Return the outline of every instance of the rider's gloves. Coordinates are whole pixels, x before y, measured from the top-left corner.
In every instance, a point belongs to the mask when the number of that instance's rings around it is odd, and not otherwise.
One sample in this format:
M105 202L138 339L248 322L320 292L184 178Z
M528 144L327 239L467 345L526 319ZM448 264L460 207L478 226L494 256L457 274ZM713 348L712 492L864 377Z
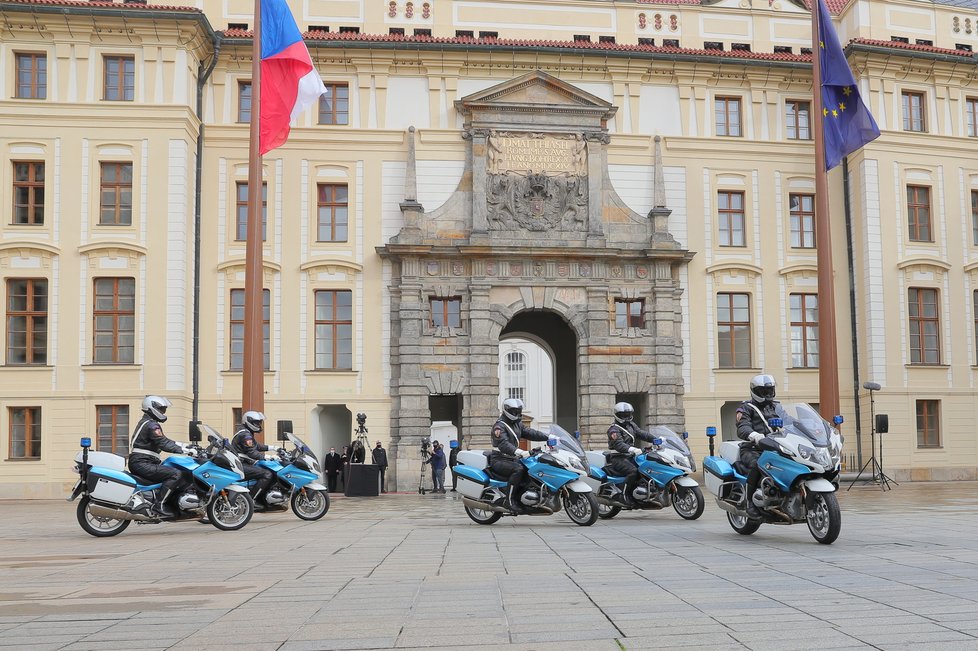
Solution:
M522 449L517 449L515 454L519 457L524 458L528 458L531 454L527 451Z
M631 456L637 456L642 453L642 450L636 447L629 447L628 452Z
M748 440L754 443L758 443L765 438L764 434L755 431L750 433L748 437Z
M188 455L192 455L196 453L196 449L193 445L187 444L182 444L183 453Z
M278 446L272 444L268 444L267 447L269 451L277 451L283 449Z

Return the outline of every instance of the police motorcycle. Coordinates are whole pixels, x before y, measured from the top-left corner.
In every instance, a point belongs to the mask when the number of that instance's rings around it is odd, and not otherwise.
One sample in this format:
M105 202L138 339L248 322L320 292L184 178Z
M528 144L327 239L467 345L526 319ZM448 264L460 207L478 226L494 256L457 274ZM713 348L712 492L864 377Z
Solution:
M518 460L526 466L528 486L519 498L528 515L551 515L564 508L573 522L581 526L591 526L598 518L598 505L590 487L584 479L588 472L586 456L578 441L559 425L550 425L546 449L535 448L529 457ZM468 450L460 452L457 457L458 464L451 469L457 479L457 491L461 493L465 511L474 522L485 525L492 524L511 512L506 505L506 480L493 475L490 466L491 451Z
M255 507L247 488L234 483L245 477L240 460L230 449L228 441L207 425L192 423L191 430L197 425L207 436L209 444L205 450L196 445L197 456L169 456L162 465L177 469L189 479L188 486L177 500L177 516L172 518L159 515L150 506L155 503L161 484L148 481L125 470L125 458L111 453L90 450L91 440L88 436L81 439L82 450L76 455L74 472L79 473L79 479L67 501L71 502L80 496L76 517L83 530L95 537L109 537L121 533L134 521L140 524L156 524L168 521L198 519L205 513L211 524L222 530L239 530L250 521Z
M705 480L708 489L715 497L719 506L724 510L733 529L741 535L751 535L763 524L791 524L805 522L816 541L823 544L832 544L841 532L841 514L836 494L843 441L840 433L807 403L779 404L776 418L769 419L769 432L757 445L762 450L758 463L762 478L753 496L746 496L746 471L739 462L741 441L725 441L720 444L718 456L712 456L714 430L710 437L711 456L704 458ZM746 501L750 497L763 516L762 520L748 519L746 511Z
M588 451L589 474L586 480L595 492L599 507L598 518L612 519L623 510L660 510L672 505L679 516L687 520L695 520L703 514L705 501L702 492L697 482L689 476L696 468L695 460L686 442L688 434L684 432L681 436L664 426L656 426L648 429L653 438L652 445L646 447L643 453L635 457L639 472L639 481L633 491L631 504L626 502L624 493L626 478L612 475L608 466L608 457L616 452L610 451Z
M294 447L290 452L280 447L277 451L277 457L268 457L255 463L275 473L275 479L268 488L264 498L266 504L270 507L284 509L286 500L290 501L292 512L301 519L309 521L321 519L330 508L328 489L321 483L321 467L317 458L309 447L291 432L291 421L279 421L280 438L291 443ZM238 482L250 489L255 480Z

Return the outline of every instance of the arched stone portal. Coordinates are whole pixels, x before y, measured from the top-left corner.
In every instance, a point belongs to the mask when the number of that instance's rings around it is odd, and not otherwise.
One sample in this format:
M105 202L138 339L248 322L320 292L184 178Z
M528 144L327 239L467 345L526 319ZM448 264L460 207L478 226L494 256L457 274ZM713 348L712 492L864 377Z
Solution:
M551 311L537 310L521 312L512 318L500 333L500 339L504 341L507 336L524 336L544 342L552 354L553 360L553 382L554 422L572 433L578 428L578 363L577 338L572 328L556 313ZM539 407L528 401L527 407L531 413L535 410L539 411Z
M408 130L405 199L400 205L403 220L396 236L378 250L391 280L384 298L389 301L392 476L401 491L417 485L420 440L429 434L435 404L459 410L464 447L487 447L491 425L498 415L500 339L520 332L545 340L555 353L556 421L568 430L580 429L584 443L603 439L611 407L619 395L638 396L644 420L683 430L680 272L691 256L669 233L661 161L656 148L656 207L643 216L626 207L609 180L606 145L611 141L606 125L617 109L608 102L542 72L534 72L464 98L455 105L465 121L460 137L469 143L464 173L455 193L440 207L429 213L417 202L414 130Z

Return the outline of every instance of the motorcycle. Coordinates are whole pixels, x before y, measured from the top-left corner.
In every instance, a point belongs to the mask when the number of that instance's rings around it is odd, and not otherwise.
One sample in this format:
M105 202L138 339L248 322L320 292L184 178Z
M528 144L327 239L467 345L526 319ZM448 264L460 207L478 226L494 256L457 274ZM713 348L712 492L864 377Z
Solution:
M208 433L209 445L205 451L196 446L197 456L170 456L163 462L164 466L178 469L189 481L189 485L177 499L177 513L175 517L165 517L151 510L161 488L161 483L155 483L126 471L124 457L106 452L90 451L91 440L88 436L81 439L82 450L75 456L75 470L80 476L67 501L71 502L81 496L77 508L77 519L83 530L95 537L109 537L121 533L134 521L142 525L201 518L204 513L215 527L222 530L236 530L245 526L252 517L254 506L247 489L235 483L245 476L239 459L229 448L228 441L206 425L200 428Z
M694 520L700 517L704 510L704 498L698 483L689 476L696 468L695 461L686 441L688 434L678 435L667 427L657 425L648 431L653 437L652 445L645 448L645 452L634 457L638 466L640 479L632 493L633 503L629 504L625 500L624 490L626 478L613 475L606 461L613 451L588 451L589 474L586 480L595 492L599 507L598 518L612 519L623 510L659 510L672 505L679 516L687 520Z
M292 512L301 519L309 521L321 519L330 508L329 494L325 486L320 483L321 473L320 463L310 448L292 433L286 433L287 440L292 443L294 447L291 453L279 447L278 458L266 458L255 463L275 473L275 479L267 490L264 500L269 507L284 507L285 500L290 500ZM249 488L254 484L255 480L238 482Z
M529 457L518 460L526 467L529 485L519 499L529 515L551 515L564 508L573 522L581 526L591 526L598 518L598 505L590 487L584 479L588 472L586 456L578 441L557 425L551 425L546 450L535 448ZM469 450L460 452L457 457L458 465L452 467L467 515L477 524L490 525L511 512L506 504L507 481L493 474L490 467L492 451Z
M841 463L842 436L809 405L799 403L778 406L777 417L769 420L769 433L757 444L762 452L757 462L763 478L753 496L746 496L746 472L739 462L740 447L748 443L739 441L724 441L719 448L719 456L713 456L712 434L710 442L711 455L704 459L705 479L708 490L714 495L719 506L724 510L733 529L741 535L751 535L764 523L786 525L805 522L816 541L823 544L832 544L841 532L841 514L836 494ZM762 520L748 519L746 512L746 499L751 499L763 516Z

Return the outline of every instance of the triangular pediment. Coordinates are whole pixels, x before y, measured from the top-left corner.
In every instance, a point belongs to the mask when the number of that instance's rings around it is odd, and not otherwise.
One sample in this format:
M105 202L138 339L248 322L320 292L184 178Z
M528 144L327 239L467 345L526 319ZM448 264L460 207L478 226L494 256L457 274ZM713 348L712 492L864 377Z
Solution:
M493 103L541 104L545 105L567 104L597 108L610 109L612 105L602 99L548 74L541 71L535 71L522 76L469 95L460 100L465 105Z

